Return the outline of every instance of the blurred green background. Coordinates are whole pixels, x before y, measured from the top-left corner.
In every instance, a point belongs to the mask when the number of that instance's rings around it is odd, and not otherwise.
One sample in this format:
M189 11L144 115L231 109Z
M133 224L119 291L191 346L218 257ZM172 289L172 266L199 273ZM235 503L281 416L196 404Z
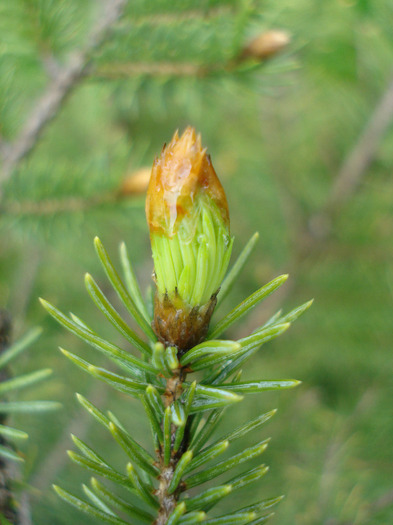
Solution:
M289 272L290 281L229 334L234 338L259 325L281 306L285 311L314 297L314 306L283 336L266 346L246 368L246 378L297 378L304 382L297 390L255 396L227 414L222 431L254 413L279 408L277 416L247 442L266 436L273 436L265 460L272 468L248 500L286 494L271 523L308 525L393 524L392 312L393 300L393 125L393 3L389 0L296 0L193 1L128 0L121 18L109 24L116 1L72 0L16 0L0 3L0 125L2 168L0 179L0 305L13 315L15 339L35 324L45 327L40 340L18 363L17 374L48 365L55 371L51 380L22 396L62 401L63 409L54 415L24 417L18 424L30 433L24 470L35 524L91 523L57 499L50 486L53 481L71 489L89 477L66 459L72 431L122 466L109 438L77 405L73 392L80 391L102 408L113 408L143 441L148 429L138 404L94 382L62 357L56 348L60 345L99 364L101 358L51 321L37 302L41 295L65 311L73 311L112 340L121 342L95 309L82 285L84 272L89 270L108 293L112 294L93 250L93 237L98 234L116 261L119 242L125 240L144 289L151 281L152 264L144 211L144 197L134 173L149 166L176 129L191 124L199 131L228 194L235 256L255 230L260 232L259 243L240 280L222 307L223 312L279 273ZM255 36L281 30L290 35L290 44L273 56L241 58L244 48ZM63 96L45 117L45 108L60 92ZM100 30L105 22L110 27L104 36ZM31 125L42 124L34 133Z

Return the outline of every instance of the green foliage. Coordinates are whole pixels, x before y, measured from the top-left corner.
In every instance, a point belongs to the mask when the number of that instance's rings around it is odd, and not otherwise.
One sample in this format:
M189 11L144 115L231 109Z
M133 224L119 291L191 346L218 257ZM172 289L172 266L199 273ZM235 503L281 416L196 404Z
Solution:
M192 307L208 303L211 297L219 288L227 269L231 254L233 242L229 235L228 226L223 219L220 210L210 196L194 197L194 212L180 222L177 233L173 237L152 231L150 235L154 262L156 285L161 295L168 293L170 297L178 297ZM203 265L199 261L206 261ZM203 288L200 283L205 283Z
M52 373L52 369L43 369L27 374L14 376L0 382L0 413L3 415L38 412L43 412L55 410L59 408L59 403L52 401L26 401L10 400L10 396L13 396L15 392L35 385L46 378ZM4 368L10 365L38 339L42 332L42 328L35 328L0 354L0 368L4 373ZM0 428L0 436L5 439L7 443L20 440L24 440L28 438L28 433L1 423ZM24 461L23 456L8 446L0 445L0 457L10 460L19 462Z
M62 499L93 517L108 523L128 523L116 505L117 491L123 490L134 495L139 503L131 508L139 518L146 505L150 509L147 520L157 512L160 476L173 464L167 494L182 498L168 518L167 523L191 523L203 521L219 524L246 523L259 523L258 514L269 504L260 502L245 510L237 511L215 518L207 514L219 501L234 491L257 481L267 473L268 468L262 464L230 479L226 484L208 488L196 495L188 493L193 487L202 485L259 456L267 449L269 438L236 453L232 452L231 441L241 438L267 421L276 411L254 418L224 437L211 443L210 439L221 414L230 406L243 400L243 394L294 387L300 382L293 380L240 382L238 369L264 343L277 335L310 306L310 302L284 316L277 316L266 328L257 329L252 335L238 341L208 340L187 351L179 361L191 375L198 370L207 369L204 374L192 382L184 382L180 397L164 407L161 396L166 392L166 381L171 379L173 372L165 358L165 349L153 335L148 343L143 343L116 312L89 274L86 280L87 287L93 301L127 342L131 342L141 355L133 357L126 351L101 338L81 321L75 322L44 300L42 304L55 319L88 344L102 351L128 375L121 375L93 365L71 353L62 349L63 354L84 371L116 389L141 401L150 424L156 458L132 437L112 413L105 415L82 396L78 395L79 403L106 428L128 457L120 472L84 442L73 435L74 443L82 454L69 451L69 458L82 468L111 482L111 488L103 488L94 477L91 482L91 488L82 485L88 502L56 486L55 490ZM137 291L137 302L128 292L100 240L95 238L97 253L115 291L136 323L144 330L146 307L141 304L139 288L134 279L132 288ZM256 304L284 282L287 275L276 279L249 297L214 326L211 332L219 334L242 317ZM244 251L230 272L230 279L236 280L244 262ZM126 252L124 247L121 255L125 276L134 275L130 261L125 259ZM214 461L228 451L229 455L225 460ZM102 492L110 496L102 498Z
M19 333L38 323L45 327L40 347L14 362L19 374L46 367L61 371L62 380L39 383L37 397L61 399L65 407L53 420L15 415L16 425L29 432L27 472L36 488L31 495L33 521L44 525L77 523L81 516L71 509L58 513L58 503L49 486L60 477L70 490L82 473L52 458L52 449L60 459L69 427L80 424L77 434L100 450L105 450L108 439L80 416L70 392L76 390L105 408L115 407L120 420L131 424L137 440L143 444L149 431L136 401L131 410L127 398L102 384L94 391L95 380L50 349L58 344L106 368L99 353L86 354L47 320L34 298L39 295L79 313L89 326L100 327L105 338L117 344L123 336L110 330L76 277L86 270L97 277L100 262L92 260L90 239L98 232L112 255L125 238L144 292L152 270L141 197L112 199L127 175L150 163L166 137L190 123L200 130L211 150L216 169L226 188L231 211L232 233L243 241L234 246L235 256L249 231L260 230L260 242L253 248L252 263L236 282L222 306L222 313L279 273L291 273L289 283L269 298L244 326L233 325L227 335L231 340L240 338L274 314L278 297L291 308L313 295L319 305L291 330L290 345L286 335L275 339L244 366L242 381L257 377L276 378L285 370L288 376L302 379L305 386L294 394L265 392L258 405L262 412L278 405L280 416L270 422L269 472L269 494L289 494L280 507L278 523L312 525L328 521L383 525L393 521L389 498L393 457L389 444L393 430L390 401L392 392L391 313L393 283L391 229L393 142L391 126L379 141L369 165L355 191L323 226L329 233L322 242L309 233L314 213L320 213L342 166L367 125L390 81L393 52L391 33L392 1L334 1L323 4L307 0L252 2L130 1L125 14L103 47L94 53L88 74L73 86L73 91L41 134L29 156L20 162L4 189L0 221L0 300L15 317ZM72 54L80 52L100 16L103 3L90 0L0 1L0 119L1 151L15 140L59 68L62 72ZM293 41L286 52L260 66L228 72L221 61L210 75L180 74L179 65L212 65L220 57L230 57L257 33L278 28L290 32ZM256 396L246 395L219 424L225 434L254 415ZM122 449L114 447L108 452L113 463L123 462ZM237 507L244 506L242 492L230 496ZM160 55L171 68L158 70ZM188 27L193 31L176 46ZM117 312L125 319L127 314L120 305ZM167 54L160 51L164 37ZM219 512L227 513L225 500Z

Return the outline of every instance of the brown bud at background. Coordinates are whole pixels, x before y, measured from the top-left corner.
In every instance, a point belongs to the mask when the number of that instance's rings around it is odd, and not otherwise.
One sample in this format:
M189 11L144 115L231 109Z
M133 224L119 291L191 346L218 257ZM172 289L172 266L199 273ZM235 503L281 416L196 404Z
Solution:
M244 59L250 58L258 60L265 60L270 58L281 52L284 48L288 46L291 40L289 33L282 30L272 30L260 34L250 41L248 45L244 47L239 58Z

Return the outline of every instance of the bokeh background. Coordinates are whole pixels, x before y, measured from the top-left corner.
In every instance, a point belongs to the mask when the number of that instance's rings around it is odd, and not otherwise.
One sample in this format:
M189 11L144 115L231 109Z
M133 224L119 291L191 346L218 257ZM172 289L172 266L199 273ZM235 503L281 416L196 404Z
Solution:
M144 440L148 430L139 405L88 378L57 352L60 345L99 364L101 358L50 320L37 302L41 295L65 311L73 311L112 340L121 342L92 304L83 286L83 273L89 270L110 295L109 287L93 250L93 237L98 234L118 264L118 244L124 239L144 290L151 281L152 266L144 208L145 171L176 129L190 124L200 131L228 195L236 255L255 230L261 233L258 244L240 279L222 307L224 312L280 272L291 274L288 283L228 334L233 338L255 328L282 306L284 311L315 297L314 306L281 337L264 347L244 370L248 378L298 378L304 383L296 390L252 396L242 409L233 408L222 425L223 431L254 413L279 408L277 416L257 434L248 438L250 445L260 436L273 437L265 458L272 469L249 497L286 495L271 523L313 525L393 524L392 312L393 300L393 83L393 3L388 0L296 0L202 0L198 2L179 0L17 0L0 2L0 134L1 138L0 211L0 306L12 313L15 339L37 324L45 329L38 343L15 365L14 373L23 373L44 366L54 368L53 377L40 386L20 394L20 399L53 399L64 403L60 411L38 417L31 415L17 421L30 434L23 471L35 524L91 523L58 499L50 488L53 481L75 491L89 476L68 461L64 450L71 447L71 431L120 464L123 459L103 430L84 415L73 394L80 391L102 408L111 408L124 417L138 439ZM263 34L258 53L246 46Z

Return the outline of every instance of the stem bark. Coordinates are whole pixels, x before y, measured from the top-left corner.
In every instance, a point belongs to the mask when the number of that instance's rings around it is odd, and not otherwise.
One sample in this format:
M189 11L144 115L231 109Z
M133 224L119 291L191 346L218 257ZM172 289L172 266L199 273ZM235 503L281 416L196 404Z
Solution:
M160 503L160 507L158 512L158 516L152 525L166 525L170 515L176 507L181 490L181 485L176 489L174 493L170 494L168 490L175 470L178 462L183 452L188 444L188 433L185 431L183 440L178 451L174 452L172 448L169 465L165 466L163 449L160 449L157 454L160 467L159 483L159 487L156 493ZM172 405L181 395L183 388L183 383L186 378L186 372L184 368L178 368L167 381L166 389L163 395L165 408ZM173 424L171 426L171 448L175 441L177 427Z

